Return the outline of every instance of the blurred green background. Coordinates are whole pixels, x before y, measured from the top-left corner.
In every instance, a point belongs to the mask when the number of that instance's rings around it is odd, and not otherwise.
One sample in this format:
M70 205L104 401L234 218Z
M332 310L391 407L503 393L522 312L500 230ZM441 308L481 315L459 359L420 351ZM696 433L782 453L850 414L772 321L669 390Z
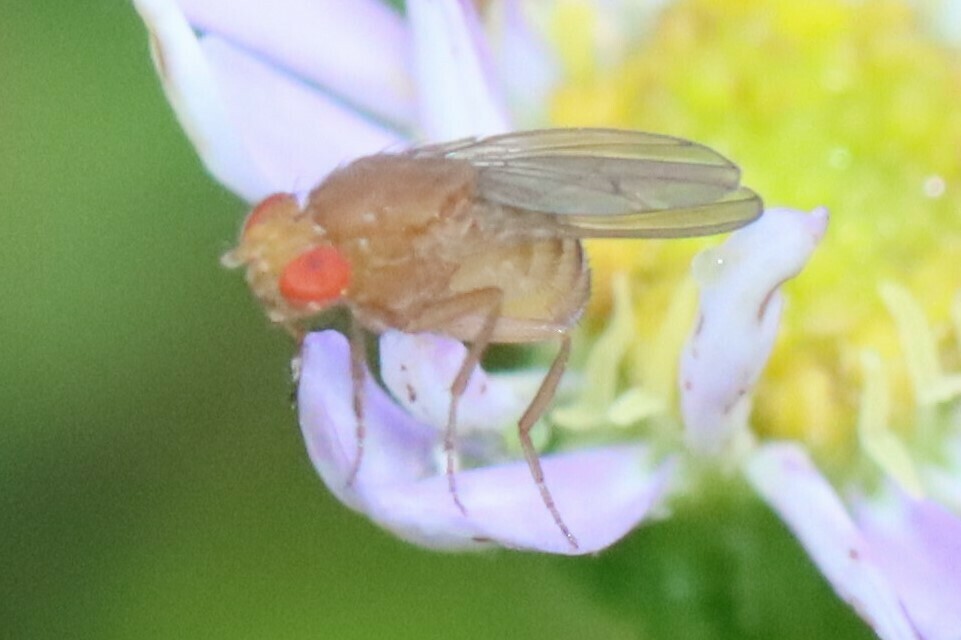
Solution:
M776 520L750 499L731 499L646 529L601 558L567 559L502 552L471 556L432 554L394 540L331 499L308 462L289 402L288 339L268 326L238 275L220 268L217 258L232 242L245 207L206 176L169 111L150 65L144 31L133 9L123 1L75 3L4 3L0 8L0 210L4 228L0 270L0 638L609 638L872 637L832 594Z

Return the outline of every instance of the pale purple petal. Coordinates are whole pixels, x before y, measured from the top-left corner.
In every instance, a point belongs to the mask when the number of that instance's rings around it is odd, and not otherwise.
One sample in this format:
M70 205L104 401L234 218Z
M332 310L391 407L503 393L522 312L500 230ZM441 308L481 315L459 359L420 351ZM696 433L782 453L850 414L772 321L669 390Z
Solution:
M675 470L674 461L659 462L642 446L613 447L546 456L542 460L547 480L561 512L580 543L579 549L572 549L547 512L524 461L458 472L458 493L467 510L466 517L457 509L449 492L446 476L437 468L438 430L420 425L387 398L386 394L370 381L366 386L364 458L354 485L346 486L356 451L356 441L347 340L334 331L309 334L304 344L300 385L298 393L301 425L311 459L331 491L342 501L403 538L431 548L466 549L497 545L564 554L590 553L610 545L640 523L667 490Z
M248 201L254 202L276 191L301 191L311 188L334 167L354 157L382 150L400 141L396 133L365 118L261 60L216 37L207 37L200 44L174 0L136 0L136 6L150 31L157 68L168 98L182 125L206 167L217 180Z
M241 132L229 116L223 93L215 80L215 76L191 28L173 0L135 0L134 3L149 32L154 61L164 89L181 125L210 173L223 184L249 202L272 190L269 182L246 145Z
M837 495L800 446L792 444L772 444L759 447L747 464L747 475L752 485L792 531L839 595L885 640L916 640L918 636L906 614L894 586L882 570L877 556L848 514Z
M449 391L467 352L463 344L455 340L431 334L407 334L397 331L390 331L383 334L380 339L381 375L385 385L401 405L416 419L439 430L446 428L451 395ZM520 397L511 383L488 374L479 367L474 370L468 385L459 402L457 424L459 433L495 429L499 430L516 422L524 411L529 400Z
M926 640L956 640L961 637L961 519L930 500L916 500L894 489L886 499L860 503L856 511L858 523L865 537L874 549L878 564L896 588L915 627Z
M421 127L428 139L440 141L503 132L511 128L500 86L495 82L491 67L490 52L472 3L468 0L408 0L406 7L413 37L414 73L419 95Z
M380 152L402 141L395 133L347 108L218 37L204 36L201 45L212 67L232 120L243 134L247 150L256 160L270 187L261 197L277 191L301 191L311 189L333 169L359 156Z
M700 289L699 312L695 327L682 352L679 376L682 409L689 445L702 453L719 454L747 425L750 392L766 364L775 340L783 301L778 287L801 271L825 232L828 216L823 207L809 214L787 209L768 209L759 220L735 232L721 245L703 252L695 259L693 270Z
M521 0L507 0L494 5L491 12L498 12L492 17L495 22L491 37L495 65L513 111L519 114L519 119L532 126L545 121L550 92L554 89L560 75L560 64L554 51L543 36L533 28L524 11Z
M418 423L391 401L379 386L368 377L365 386L365 424L368 432L364 442L363 461L352 487L346 486L357 454L356 420L353 408L353 390L349 364L349 352L345 338L334 330L309 334L304 341L298 395L300 421L310 457L324 481L333 493L348 505L363 511L367 492L379 486L405 483L433 472L432 451L436 441L436 431Z
M407 486L386 487L379 494L378 520L384 525L414 542L431 546L462 546L471 541L491 541L503 547L568 555L594 553L614 543L640 524L661 501L675 477L676 465L673 459L654 465L652 453L642 446L620 446L542 457L543 470L559 511L578 542L578 549L573 549L547 512L525 462L488 467L457 473L458 494L467 511L466 519L453 505L445 476L435 476Z
M259 0L177 0L194 28L218 35L268 62L344 98L367 111L399 125L410 126L416 113L413 86L409 73L410 43L409 33L401 15L378 0L281 0L267 4Z

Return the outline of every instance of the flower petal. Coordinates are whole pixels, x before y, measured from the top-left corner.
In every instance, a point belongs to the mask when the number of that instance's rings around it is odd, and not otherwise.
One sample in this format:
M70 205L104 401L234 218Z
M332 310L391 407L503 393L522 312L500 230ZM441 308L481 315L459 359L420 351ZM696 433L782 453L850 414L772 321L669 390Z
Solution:
M224 40L214 36L205 36L202 41L202 48L209 61L233 122L242 133L247 151L255 159L269 185L269 191L257 194L257 200L277 191L302 191L312 188L334 168L357 157L379 152L402 141L396 133L367 119Z
M247 148L238 129L231 119L223 96L208 61L187 21L173 0L133 0L149 32L153 58L164 89L181 125L210 173L223 184L247 200L254 200L271 190L268 180Z
M511 129L500 87L496 85L491 70L490 54L474 8L469 0L408 0L406 7L413 36L413 68L420 100L420 124L428 139L439 141L503 132Z
M508 0L493 4L488 10L489 23L494 22L491 38L494 60L498 75L502 80L512 111L518 115L518 120L525 126L542 126L548 119L549 94L553 90L560 75L560 65L556 55L544 37L533 28L521 0Z
M353 485L345 486L357 451L348 346L342 335L332 331L310 334L304 342L299 390L300 422L311 459L331 491L345 504L364 513L385 528L414 543L433 548L460 549L481 548L491 544L563 554L590 553L610 545L642 521L667 490L674 475L674 460L660 462L642 446L613 447L546 456L542 460L545 475L562 515L580 541L580 548L573 550L548 513L524 461L458 472L458 495L468 511L464 516L453 502L444 473L435 463L440 436L436 429L421 425L391 402L383 391L368 379L365 389L365 422L364 459Z
M199 42L174 0L136 0L136 5L150 31L156 65L166 93L182 125L208 170L216 179L250 203L277 191L296 191L311 188L337 165L357 156L377 152L401 140L395 132L369 120L221 38L209 35Z
M775 341L783 302L779 286L800 272L823 235L827 224L827 211L822 208L809 214L787 209L767 210L758 221L734 233L721 245L703 252L696 257L693 266L694 276L701 288L699 314L695 329L682 352L680 373L681 403L688 441L692 448L705 453L718 454L747 427L748 395L763 370Z
M451 394L450 388L468 351L460 341L431 334L407 334L397 331L387 331L380 338L381 375L385 385L401 405L416 419L439 430L446 429ZM518 420L526 407L526 402L509 382L490 375L478 367L472 373L469 383L458 403L457 427L459 432L498 430Z
M957 639L961 630L961 520L936 503L928 500L916 500L895 489L885 499L859 503L856 513L859 526L874 549L877 562L897 590L914 625L922 637L929 640Z
M762 446L753 455L746 468L748 479L761 496L778 514L795 535L838 594L885 640L912 640L918 637L905 613L897 592L882 570L879 561L870 544L857 528L832 488L814 466L802 448L793 444L782 443Z
M221 36L236 46L342 97L364 109L396 124L408 126L413 122L415 111L413 84L409 74L410 36L402 17L384 3L373 0L282 0L266 5L259 0L236 0L226 3L221 0L177 0L191 24L200 30Z
M377 521L414 543L437 548L465 548L491 542L503 547L567 555L594 553L614 543L640 524L665 495L675 476L676 465L673 459L657 464L650 451L641 446L624 446L581 451L574 453L546 456L541 461L545 477L559 511L578 542L578 549L572 548L547 511L525 463L514 463L460 472L457 476L458 494L468 513L464 517L453 504L445 477L441 475L403 486L385 487L378 494Z
M349 363L349 350L344 336L334 331L310 333L305 339L301 354L301 373L298 388L298 404L301 426L311 460L330 490L347 505L363 511L367 492L378 486L408 482L432 471L431 452L436 440L436 432L419 424L392 402L378 385L368 376L364 386L366 436L364 442L363 460L354 483L347 486L357 452L356 419L353 408L353 389Z

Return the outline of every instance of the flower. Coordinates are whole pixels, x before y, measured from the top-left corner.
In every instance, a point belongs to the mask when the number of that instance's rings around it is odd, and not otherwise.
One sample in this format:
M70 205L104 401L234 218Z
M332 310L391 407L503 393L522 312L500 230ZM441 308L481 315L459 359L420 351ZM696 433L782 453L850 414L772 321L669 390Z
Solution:
M540 13L554 35L562 72L523 20L519 2L504 2L500 34L484 30L471 2L407 1L407 20L377 3L292 2L273 7L270 21L251 0L224 6L212 0L134 0L149 28L166 93L206 166L217 179L247 200L312 186L340 162L417 139L446 139L505 130L517 121L650 128L708 142L742 161L749 181L771 200L832 207L834 222L803 279L785 284L804 267L827 224L825 213L777 209L696 259L693 279L700 288L700 311L688 265L705 242L648 242L642 252L629 244L601 240L590 245L596 293L584 323L588 337L583 366L550 417L562 446L542 458L550 487L582 546L574 551L551 524L526 470L502 434L521 410L531 375L476 372L462 406L462 468L457 476L466 515L451 501L438 456L450 382L464 348L440 337L386 333L381 340L381 370L392 399L368 379L366 459L354 483L347 480L356 448L345 343L335 332L314 333L305 343L300 391L301 423L313 463L337 498L408 540L440 549L496 545L560 553L600 550L664 508L670 498L716 480L716 469L739 475L780 515L839 594L884 638L948 638L956 636L961 495L961 376L946 337L961 339L961 306L957 278L961 118L954 107L961 80L957 55L925 33L913 8L903 0L883 0L868 6L826 0L813 6L751 0L720 7L705 0L682 0L639 12L634 3L568 0ZM350 29L359 21L379 33L359 46Z
M273 8L277 20L262 21L256 2L231 3L230 8L206 0L138 0L136 4L150 32L155 62L169 100L211 174L240 196L253 201L275 191L313 185L340 163L409 140L414 134L442 140L509 129L503 92L516 82L507 71L495 77L495 62L470 3L408 2L408 21L373 0L350 4L293 2ZM309 335L304 345L298 395L301 422L311 459L332 492L342 501L402 537L428 547L466 549L493 544L558 553L591 553L612 544L643 520L662 495L673 472L674 462L636 443L593 448L543 458L556 502L571 525L579 530L577 548L559 534L524 463L508 459L501 450L479 468L458 472L458 496L470 509L461 514L452 499L436 452L448 411L435 405L450 401L446 393L464 353L462 345L438 336L405 336L391 331L381 337L381 371L395 398L406 399L406 413L368 380L364 461L354 482L348 482L357 444L344 339L333 331ZM516 421L527 404L507 381L478 372L460 406L460 429L465 449L470 447L473 425L486 432ZM538 85L548 86L551 60L526 31L515 6L503 15L502 52L508 70L516 68L509 54L512 46L539 65ZM350 30L359 22L377 31L370 47L359 47Z

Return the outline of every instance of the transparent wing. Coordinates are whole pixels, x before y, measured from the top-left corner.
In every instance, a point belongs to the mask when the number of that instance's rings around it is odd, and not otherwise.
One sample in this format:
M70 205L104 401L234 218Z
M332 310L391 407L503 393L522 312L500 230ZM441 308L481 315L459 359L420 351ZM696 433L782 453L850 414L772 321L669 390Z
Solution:
M468 161L478 170L477 198L494 205L503 223L517 229L541 229L582 237L677 237L712 234L741 227L761 215L763 204L758 194L740 185L740 170L736 165L710 148L676 137L625 130L584 128L580 129L549 129L511 133L480 139L467 139L414 149L410 153L416 157L443 157Z

